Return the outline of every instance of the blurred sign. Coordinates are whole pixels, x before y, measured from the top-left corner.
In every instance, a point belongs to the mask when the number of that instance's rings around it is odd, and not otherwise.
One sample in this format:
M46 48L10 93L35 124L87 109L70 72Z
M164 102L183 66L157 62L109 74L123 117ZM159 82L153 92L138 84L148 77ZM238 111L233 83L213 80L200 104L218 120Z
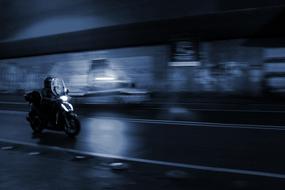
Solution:
M199 56L199 52L198 43L193 42L189 41L180 41L173 44L172 49L171 61L169 64L169 66L200 66Z

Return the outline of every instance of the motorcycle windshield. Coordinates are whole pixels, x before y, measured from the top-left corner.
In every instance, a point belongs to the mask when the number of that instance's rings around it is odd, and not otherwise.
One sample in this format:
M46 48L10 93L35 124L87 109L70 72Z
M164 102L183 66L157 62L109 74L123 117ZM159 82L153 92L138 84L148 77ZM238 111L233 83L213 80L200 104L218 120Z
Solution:
M62 79L54 78L52 81L51 85L52 91L55 95L60 96L65 95L65 90L66 88L63 80Z

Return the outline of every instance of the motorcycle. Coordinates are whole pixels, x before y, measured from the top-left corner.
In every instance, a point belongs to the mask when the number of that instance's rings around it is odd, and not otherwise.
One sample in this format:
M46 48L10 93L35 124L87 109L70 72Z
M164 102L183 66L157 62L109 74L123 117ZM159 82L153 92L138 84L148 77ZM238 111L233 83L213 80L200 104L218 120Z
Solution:
M80 122L77 115L74 111L74 109L71 103L68 103L72 97L68 96L69 90L65 86L63 80L54 77L51 84L51 88L52 92L56 97L51 105L45 105L42 97L40 92L36 91L30 92L25 95L25 100L30 104L30 110L26 118L30 125L30 126L35 133L41 133L45 129L60 131L64 131L69 137L74 137L78 135L81 129Z

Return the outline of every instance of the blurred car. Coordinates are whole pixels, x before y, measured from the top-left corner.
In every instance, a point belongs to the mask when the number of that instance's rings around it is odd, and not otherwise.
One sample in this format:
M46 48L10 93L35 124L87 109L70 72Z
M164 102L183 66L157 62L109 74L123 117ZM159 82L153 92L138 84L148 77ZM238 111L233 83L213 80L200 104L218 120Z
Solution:
M139 104L149 100L149 93L147 90L136 88L136 84L127 77L124 73L114 70L110 65L107 59L95 59L97 60L92 60L92 62L89 69L87 83L88 83L87 87L80 92L76 93L71 93L71 95L78 97L77 101L82 104L112 104L116 103Z

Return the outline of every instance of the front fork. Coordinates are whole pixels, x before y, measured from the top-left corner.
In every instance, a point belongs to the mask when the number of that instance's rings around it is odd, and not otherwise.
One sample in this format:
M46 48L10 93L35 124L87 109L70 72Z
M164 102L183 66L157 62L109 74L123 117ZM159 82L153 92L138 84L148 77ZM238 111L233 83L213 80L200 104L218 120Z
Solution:
M59 121L59 111L57 111L56 114L55 120L55 124L58 125Z
M72 104L71 104L68 102L61 102L59 111L57 112L56 117L56 124L60 123L61 120L63 126L65 124L69 126L67 127L71 127L69 125L69 120L70 115L72 118L74 114L73 112L73 108ZM62 117L62 119L59 118Z

